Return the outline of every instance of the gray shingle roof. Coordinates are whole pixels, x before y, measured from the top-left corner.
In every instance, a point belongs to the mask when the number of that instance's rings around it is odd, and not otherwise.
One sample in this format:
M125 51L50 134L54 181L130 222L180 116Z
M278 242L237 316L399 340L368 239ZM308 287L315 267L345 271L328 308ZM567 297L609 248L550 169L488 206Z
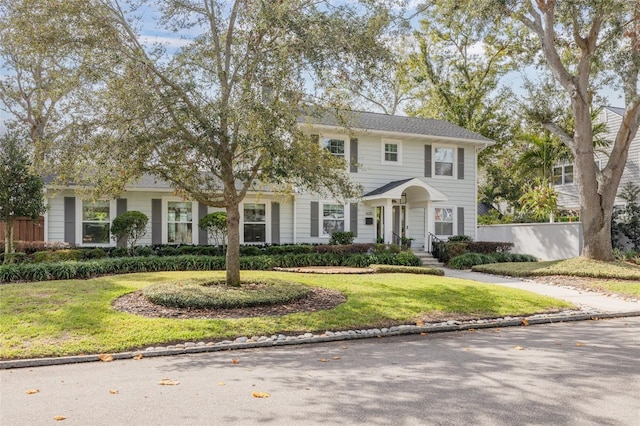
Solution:
M336 114L327 112L320 117L315 117L310 119L310 123L324 125L393 132L417 135L422 135L453 138L476 141L488 142L492 142L492 140L481 135L446 121L433 119L414 117L391 115L378 113L354 111L350 112L345 111L340 113L341 115L340 120L336 118Z
M625 109L623 108L607 106L605 108L621 116L623 116L625 111Z
M405 179L391 182L368 193L363 196L366 197L382 194L403 184L413 179L414 178L409 178Z

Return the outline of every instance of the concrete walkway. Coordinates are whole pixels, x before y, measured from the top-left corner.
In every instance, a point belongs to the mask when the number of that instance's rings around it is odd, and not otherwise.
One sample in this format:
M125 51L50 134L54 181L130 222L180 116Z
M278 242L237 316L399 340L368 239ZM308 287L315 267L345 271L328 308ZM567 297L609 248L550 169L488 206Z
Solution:
M640 302L627 301L615 296L610 296L594 292L567 288L559 286L544 284L529 280L524 280L512 277L505 277L469 271L463 271L446 268L442 268L445 272L445 276L454 278L458 278L499 285L524 290L570 302L578 306L586 306L607 313L636 313L640 314Z

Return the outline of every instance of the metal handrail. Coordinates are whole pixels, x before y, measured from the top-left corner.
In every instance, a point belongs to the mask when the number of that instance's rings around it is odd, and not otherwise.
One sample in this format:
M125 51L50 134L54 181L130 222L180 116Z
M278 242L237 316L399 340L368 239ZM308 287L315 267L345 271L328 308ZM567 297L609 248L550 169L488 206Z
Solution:
M425 243L425 249L428 253L432 253L435 255L438 251L438 245L444 243L444 241L440 239L435 235L430 232L428 232L428 240L426 245Z
M395 244L400 245L401 243L401 236L398 234L392 231L392 243Z

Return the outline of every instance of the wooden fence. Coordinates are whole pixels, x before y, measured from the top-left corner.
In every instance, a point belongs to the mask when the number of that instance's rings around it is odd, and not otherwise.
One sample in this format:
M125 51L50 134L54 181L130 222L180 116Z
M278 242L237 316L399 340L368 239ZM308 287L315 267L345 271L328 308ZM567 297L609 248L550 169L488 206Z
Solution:
M18 218L14 223L14 241L44 241L44 217L41 216L38 220L33 221L28 218ZM0 222L0 243L4 243L5 233L5 226L4 222Z

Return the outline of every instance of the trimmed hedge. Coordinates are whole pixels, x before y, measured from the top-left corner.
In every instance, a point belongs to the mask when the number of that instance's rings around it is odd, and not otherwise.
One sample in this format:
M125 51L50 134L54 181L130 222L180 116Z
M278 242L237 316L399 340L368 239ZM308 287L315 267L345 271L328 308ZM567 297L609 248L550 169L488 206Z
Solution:
M191 279L177 282L157 283L144 288L143 293L146 299L153 303L169 307L204 309L229 309L280 304L286 303L303 298L311 292L311 287L298 283L280 280L265 279L258 283L252 282L250 287L227 287L224 280Z
M434 256L436 256L440 262L447 264L454 258L467 253L487 254L498 253L505 253L510 251L513 246L513 243L507 242L494 242L480 241L460 242L453 241L447 242L437 243L434 252Z
M374 264L369 266L373 271L375 273L401 273L422 274L444 276L444 271L441 269L428 267L414 266L390 265L382 265Z
M46 263L25 263L0 266L0 282L37 281L67 279L84 279L102 275L133 273L144 272L206 270L225 270L225 256L206 256L184 255L182 256L164 256L106 258L80 262L76 261L66 261ZM391 253L367 254L350 254L340 255L333 253L312 253L295 255L259 256L245 256L240 258L241 269L248 270L270 270L275 267L326 266L340 266L367 267L371 264L382 264L416 266L420 265L420 259L410 252L402 252L397 254Z
M476 253L466 253L453 258L450 260L448 266L453 269L471 269L474 265L513 262L537 262L538 260L534 256L522 254L520 254L499 252L497 253L484 254Z

